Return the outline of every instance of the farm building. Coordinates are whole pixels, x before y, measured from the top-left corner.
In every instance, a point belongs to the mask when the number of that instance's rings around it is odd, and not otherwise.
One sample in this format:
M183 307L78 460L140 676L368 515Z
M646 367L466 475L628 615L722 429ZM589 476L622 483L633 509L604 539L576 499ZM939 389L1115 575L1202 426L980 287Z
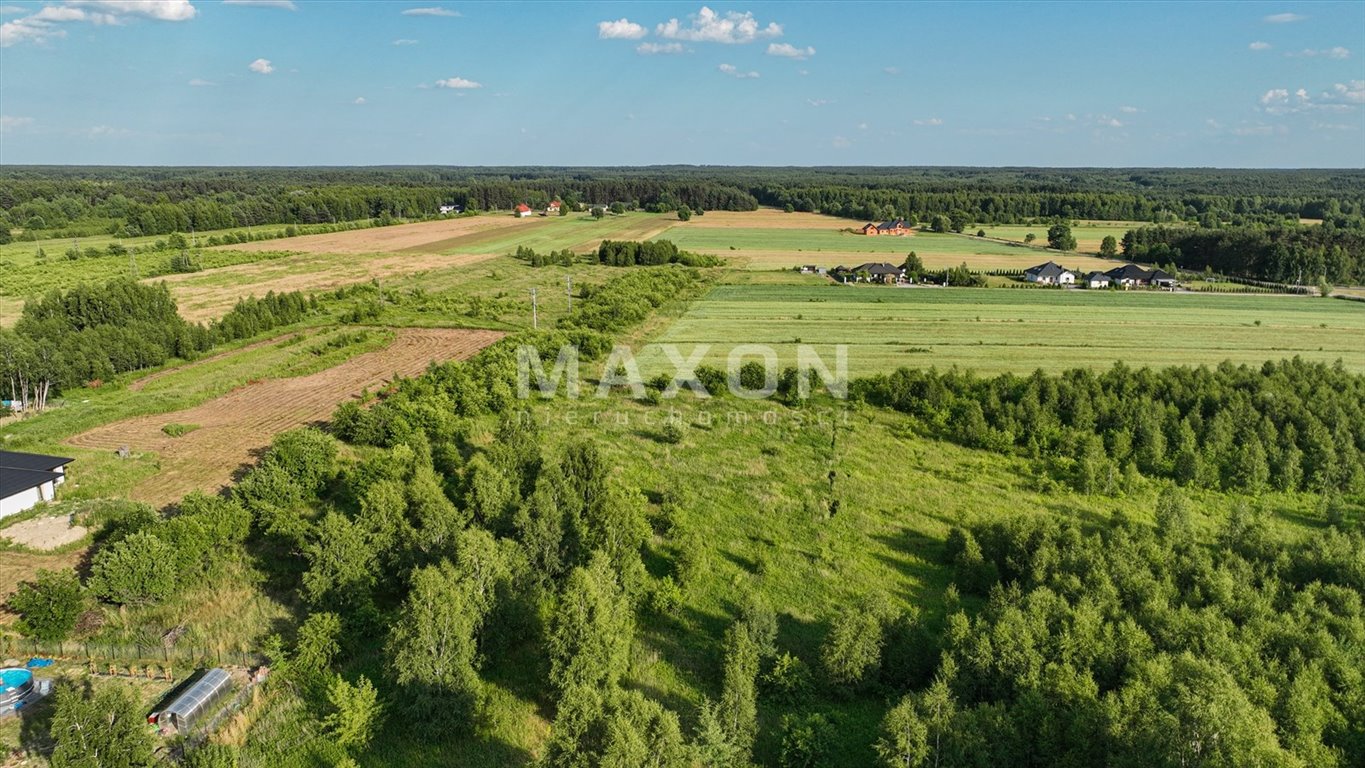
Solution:
M552 216L559 215L562 204L560 200L554 200L548 204L545 210L545 215Z
M444 204L439 206L439 214L458 214L463 212L463 206L452 204Z
M0 451L0 519L29 509L40 502L54 500L55 488L66 480L65 467L74 459L35 454Z
M231 690L231 675L221 667L208 670L181 693L173 699L171 703L154 715L155 721L163 732L174 731L182 735L187 735L203 717L212 713Z
M909 234L910 230L904 219L896 219L883 222L879 224L867 223L860 231L865 235L902 235Z
M1110 270L1106 274L1113 283L1123 288L1144 287L1149 284L1151 276L1145 269L1133 264L1126 265Z
M1085 276L1083 281L1088 288L1107 288L1111 286L1111 281L1108 275L1102 272L1094 271Z
M1071 285L1075 283L1076 274L1051 261L1025 270L1025 281L1053 285Z
M518 217L527 217L531 216L533 212L529 205L520 202L515 209L515 215Z

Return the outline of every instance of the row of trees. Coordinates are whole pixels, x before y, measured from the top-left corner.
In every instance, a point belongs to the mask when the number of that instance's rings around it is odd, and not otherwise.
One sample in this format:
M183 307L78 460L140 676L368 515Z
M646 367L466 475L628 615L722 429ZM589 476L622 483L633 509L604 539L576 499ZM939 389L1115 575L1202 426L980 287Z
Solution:
M1266 489L1360 493L1365 488L1365 381L1340 367L1295 359L1251 367L1225 363L1215 368L1131 369L1121 363L1098 375L1084 368L1057 375L977 377L968 372L906 369L853 382L853 396L914 415L932 432L972 447L1021 453L1041 460L1084 492L1116 492L1125 473L1170 478L1183 485L1256 493Z
M1322 279L1335 284L1352 284L1365 278L1365 227L1336 227L1329 223L1319 226L1232 227L1213 229L1178 227L1144 227L1127 232L1122 240L1123 255L1129 259L1164 263L1171 260L1182 269L1200 271L1208 268L1220 273L1270 281L1315 284Z
M295 292L243 298L227 315L209 324L190 324L178 315L176 303L164 283L149 285L124 278L101 285L81 285L63 292L56 289L26 304L13 329L0 329L0 391L22 407L42 410L53 393L95 381L102 381L124 372L160 365L175 357L191 360L217 344L245 338L298 321L319 308L317 299Z

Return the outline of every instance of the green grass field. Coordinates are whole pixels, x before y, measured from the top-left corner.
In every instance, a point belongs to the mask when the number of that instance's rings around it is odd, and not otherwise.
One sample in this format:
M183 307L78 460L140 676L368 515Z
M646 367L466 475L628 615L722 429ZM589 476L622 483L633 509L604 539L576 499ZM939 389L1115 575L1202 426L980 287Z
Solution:
M706 363L723 367L729 349L742 342L774 345L784 366L794 364L796 343L813 345L832 362L832 344L847 344L850 373L854 375L893 370L898 367L961 366L985 373L1055 371L1076 367L1104 368L1119 360L1135 366L1212 365L1226 360L1252 364L1299 355L1310 360L1341 361L1351 370L1365 372L1365 308L1350 302L1295 297L993 289L906 289L828 285L812 279L809 285L754 284L717 286L653 340L682 345L713 344ZM640 356L642 369L671 371L659 352L647 349Z
M540 226L528 231L511 230L499 233L495 232L487 239L479 238L467 244L461 243L443 250L438 242L433 250L448 254L463 253L511 253L521 245L543 253L568 248L582 251L595 248L603 239L629 240L651 239L658 233L677 221L674 214L633 213L610 215L597 219L585 214L572 214L561 217L550 217Z
M930 269L940 269L967 263L972 269L1023 269L1051 259L1059 260L1072 269L1112 269L1113 262L1076 254L1063 254L1043 248L1009 244L962 235L922 232L908 236L866 236L834 229L778 228L709 228L695 221L673 226L659 235L686 250L738 258L749 269L789 268L809 263L828 268L840 265L850 266L867 261L888 261L898 264L913 250Z
M1070 230L1077 241L1077 251L1083 253L1098 253L1103 237L1112 236L1120 242L1126 232L1139 226L1149 226L1149 222L1101 221L1074 222ZM988 238L1023 242L1026 235L1030 233L1035 235L1035 244L1046 245L1049 224L1036 224L1032 225L973 225L968 229L973 234L979 229L984 229Z

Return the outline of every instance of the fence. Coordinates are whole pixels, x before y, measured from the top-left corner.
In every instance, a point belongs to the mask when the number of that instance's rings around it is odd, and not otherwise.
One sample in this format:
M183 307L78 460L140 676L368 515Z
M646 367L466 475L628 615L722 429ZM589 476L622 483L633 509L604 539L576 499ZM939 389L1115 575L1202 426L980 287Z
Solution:
M7 636L0 638L0 657L25 659L32 657L52 658L70 661L127 664L169 664L193 666L229 666L254 667L265 663L265 658L258 652L176 644L175 646L81 642L74 641L50 642Z

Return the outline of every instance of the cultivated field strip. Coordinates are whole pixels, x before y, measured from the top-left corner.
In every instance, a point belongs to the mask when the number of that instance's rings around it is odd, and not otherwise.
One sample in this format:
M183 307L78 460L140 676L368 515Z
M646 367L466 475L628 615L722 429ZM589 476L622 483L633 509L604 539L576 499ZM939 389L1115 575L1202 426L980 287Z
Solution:
M503 335L500 331L410 328L398 330L395 341L385 349L358 355L333 368L311 375L253 382L205 403L177 412L136 417L95 428L68 439L71 446L112 451L126 445L133 453L156 452L159 458L158 472L134 488L131 497L158 505L172 502L192 490L215 491L231 482L234 472L251 462L277 433L327 419L338 404L366 389L375 390L397 376L413 376L422 373L430 363L468 358ZM198 425L198 429L175 439L162 432L162 427L170 423Z
M537 217L519 218L508 215L482 215L415 223L294 237L282 240L269 240L243 244L220 246L223 250L255 251L287 251L304 253L363 254L400 251L438 253L444 251L446 242L480 233L503 231L530 230L545 224L548 220Z

